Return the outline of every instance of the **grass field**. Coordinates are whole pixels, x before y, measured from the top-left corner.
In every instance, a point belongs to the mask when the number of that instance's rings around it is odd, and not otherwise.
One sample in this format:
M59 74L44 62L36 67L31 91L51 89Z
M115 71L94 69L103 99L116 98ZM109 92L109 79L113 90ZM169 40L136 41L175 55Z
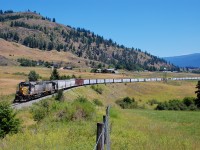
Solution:
M166 111L142 110L122 110L118 108L112 107L111 112L111 148L117 150L138 150L145 149L156 150L160 149L165 150L172 149L183 150L181 149L194 150L198 150L200 145L200 121L199 116L200 112L188 112ZM31 120L29 114L25 111L19 112L22 114L26 114L25 116L29 118L27 126L22 131L22 132L12 136L8 136L4 139L0 141L0 149L6 150L27 149L57 149L84 150L93 149L95 144L96 134L96 123L102 121L101 117L105 109L101 108L97 108L98 110L98 115L95 120L89 121L61 122L52 121L52 117L48 117L44 120L38 124L34 124Z

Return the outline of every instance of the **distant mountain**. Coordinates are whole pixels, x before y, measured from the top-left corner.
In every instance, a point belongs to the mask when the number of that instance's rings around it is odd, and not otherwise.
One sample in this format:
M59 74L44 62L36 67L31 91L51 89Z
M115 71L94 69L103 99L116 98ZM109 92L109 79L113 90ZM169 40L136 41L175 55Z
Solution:
M174 64L175 65L176 65L180 67L200 67L200 53L197 53L193 54L179 56L167 57L164 58L164 59L169 62Z
M120 45L110 39L105 39L101 36L97 35L90 31L80 28L75 28L57 23L55 18L51 19L47 17L44 17L39 14L32 12L26 12L0 11L0 37L7 41L11 42L15 42L28 47L33 48L37 48L43 51L49 51L56 50L59 52L69 52L76 56L85 60L85 64L91 67L106 66L110 66L118 68L124 68L130 70L148 70L152 71L161 70L164 68L171 70L176 70L177 68L175 66L168 64L165 60L152 55L137 48L128 48L122 45Z

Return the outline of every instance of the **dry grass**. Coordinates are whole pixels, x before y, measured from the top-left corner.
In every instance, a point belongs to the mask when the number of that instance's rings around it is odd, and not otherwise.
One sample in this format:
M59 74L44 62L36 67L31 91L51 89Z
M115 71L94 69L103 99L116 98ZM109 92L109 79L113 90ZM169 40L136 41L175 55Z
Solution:
M21 81L17 79L8 79L10 80L6 79L0 79L0 94L3 95L7 95L15 93L16 91L17 84Z
M85 63L86 60L78 57L69 52L59 52L55 50L49 51L44 51L37 49L30 48L13 42L9 42L4 40L0 38L0 46L1 44L0 51L0 55L12 60L16 60L19 58L25 58L33 60L41 60L51 62L59 62L70 63L76 66L82 67L87 65ZM80 62L80 63L77 62L81 61Z
M68 101L72 100L78 97L79 96L83 96L91 100L95 99L96 98L102 101L106 105L110 104L115 105L115 101L118 99L126 97L126 96L133 97L138 101L140 105L147 104L145 103L149 100L155 99L159 101L166 101L172 99L181 99L188 96L194 97L196 96L194 92L197 82L195 81L187 82L189 81L178 81L174 82L171 82L167 84L160 82L151 82L131 83L126 83L128 84L120 83L116 84L98 85L99 86L103 88L103 93L99 94L93 90L90 86L81 87L77 88L65 93L65 96Z
M0 66L0 81L1 79L0 86L1 86L0 90L0 94L4 95L11 94L15 93L16 87L18 83L24 81L28 79L27 75L31 70L35 70L42 78L44 80L49 80L50 75L52 70L51 68L35 67L30 67L10 66ZM88 69L82 68L83 69L67 70L60 69L58 70L61 76L62 75L68 75L72 76L73 75L87 79L98 78L140 78L162 77L163 73L155 72L124 72L126 73L122 75L123 71L119 71L122 73L116 74L108 74L94 73L90 73ZM199 76L195 74L179 73L168 73L170 77L175 76L173 77L178 77L185 76L183 77L192 76ZM152 83L141 83L141 84L145 84L154 85L153 89L160 89L159 85ZM139 92L137 88L141 85L139 84L133 87L132 87L135 93L138 92L139 94L140 90ZM166 87L165 92L167 93L174 92L173 86L171 86L172 88L171 90ZM148 90L149 92L148 85L145 89L141 89L146 91L148 96ZM190 87L188 87L188 90L185 87L186 92L187 94L187 91L190 91ZM167 85L171 85L175 82L171 82ZM133 93L130 89L127 93ZM180 86L179 89L184 88ZM162 94L164 97L164 92ZM171 98L174 95L172 94ZM157 91L159 94L159 90ZM4 87L6 86L7 88Z

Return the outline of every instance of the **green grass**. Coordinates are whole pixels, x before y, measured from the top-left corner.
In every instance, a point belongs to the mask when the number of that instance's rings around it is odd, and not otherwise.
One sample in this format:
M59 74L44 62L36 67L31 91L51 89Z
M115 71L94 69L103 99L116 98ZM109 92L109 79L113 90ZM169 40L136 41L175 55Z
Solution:
M148 149L152 150L159 149L192 149L198 149L200 145L200 122L199 118L200 112L190 112L168 111L140 110L122 110L118 108L112 108L110 113L111 129L111 148L117 150L135 150ZM43 122L33 125L28 128L23 130L23 132L16 135L10 136L0 141L0 147L3 149L46 149L70 149L74 150L78 149L82 150L93 149L95 144L96 136L96 123L101 121L101 116L105 110L101 109L100 108L98 117L94 120L90 121L60 122L52 122L50 118L46 118Z
M121 115L120 119L112 119L112 132L111 136L112 142L112 147L115 149L157 149L198 149L200 145L200 138L199 136L200 132L199 128L200 124L199 118L200 112L185 112L165 111L143 110L121 110Z

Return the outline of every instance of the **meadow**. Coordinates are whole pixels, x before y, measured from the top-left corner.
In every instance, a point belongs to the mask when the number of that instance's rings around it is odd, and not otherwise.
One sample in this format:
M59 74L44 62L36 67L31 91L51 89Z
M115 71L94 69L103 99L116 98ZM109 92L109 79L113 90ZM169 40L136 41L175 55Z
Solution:
M123 110L116 107L112 106L110 114L111 132L111 148L118 150L135 150L148 149L152 150L161 149L178 149L176 150L189 149L194 150L199 149L200 143L200 129L199 112L191 112L187 111L183 112L177 111L160 111L139 109L131 110ZM15 135L11 135L0 141L0 149L4 150L29 149L61 149L80 150L84 149L86 150L94 148L96 137L96 122L102 122L102 115L105 111L105 108L97 107L97 116L93 120L71 121L72 122L64 121L54 121L55 115L46 117L45 119L38 123L32 121L30 111L24 110L20 111L19 116L24 116L24 127L22 131Z

